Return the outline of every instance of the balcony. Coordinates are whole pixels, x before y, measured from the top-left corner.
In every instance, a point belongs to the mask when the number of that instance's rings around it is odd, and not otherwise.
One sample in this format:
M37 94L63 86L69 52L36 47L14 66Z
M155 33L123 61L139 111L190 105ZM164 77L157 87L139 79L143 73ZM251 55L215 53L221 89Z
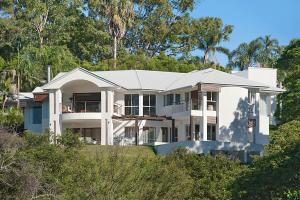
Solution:
M69 102L65 103L65 101L62 105L62 113L79 113L96 112L101 112L101 101L76 101L72 102Z

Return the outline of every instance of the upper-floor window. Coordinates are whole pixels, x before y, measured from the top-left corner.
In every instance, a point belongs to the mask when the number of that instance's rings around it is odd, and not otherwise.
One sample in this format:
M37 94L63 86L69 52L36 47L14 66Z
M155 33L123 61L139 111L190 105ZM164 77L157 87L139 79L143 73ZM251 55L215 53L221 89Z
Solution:
M143 115L147 115L151 116L156 114L156 95L149 94L145 94L144 96L143 94Z
M125 97L125 115L139 115L139 95L137 94L126 94Z
M73 96L73 104L75 112L101 112L101 93L74 93ZM69 108L68 110L67 106L63 106L63 112L68 112Z
M180 94L175 94L175 104L180 104L181 98L180 99Z
M207 92L207 110L217 111L216 110L217 94L216 92Z
M33 116L32 120L32 124L41 124L42 122L42 106L35 106L33 107L32 108L32 118Z
M166 94L168 95L164 95L164 106L168 106L173 104L174 94Z

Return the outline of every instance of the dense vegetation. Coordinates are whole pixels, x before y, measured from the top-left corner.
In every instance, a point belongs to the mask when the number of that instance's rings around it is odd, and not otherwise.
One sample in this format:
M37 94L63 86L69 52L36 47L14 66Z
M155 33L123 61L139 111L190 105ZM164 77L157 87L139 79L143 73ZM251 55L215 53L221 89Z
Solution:
M242 43L232 52L220 45L229 40L234 26L223 24L222 19L211 17L193 18L189 15L196 5L195 0L174 0L170 1L152 0L129 1L125 0L100 1L96 0L1 0L0 5L0 101L2 108L0 116L0 199L300 199L299 179L300 163L300 40L292 40L288 46L282 48L275 39L270 36L260 37L248 43ZM276 67L280 75L279 79L287 91L280 95L276 116L282 124L271 132L271 143L267 147L264 157L255 158L253 163L247 166L221 156L214 157L194 155L181 150L165 157L157 156L147 150L119 147L84 146L73 134L67 133L58 140L58 144L49 144L49 135L38 136L26 133L22 138L14 134L20 132L18 124L22 123L22 113L17 109L11 108L5 109L7 101L14 99L20 91L28 91L46 82L46 69L49 64L52 68L52 77L61 71L67 71L80 66L92 70L139 69L186 72L211 67L226 71L233 68L243 70L249 67ZM216 51L228 55L228 65L224 67L220 66L215 56ZM203 56L193 56L194 50L202 50Z
M147 147L128 147L86 146L79 141L77 136L69 132L65 133L63 137L58 139L58 144L49 144L49 135L36 135L28 133L21 138L4 132L0 132L0 193L1 199L215 199L299 199L300 145L300 121L292 121L272 131L271 143L267 147L265 156L256 158L250 166L243 165L239 161L231 160L222 156L213 157L209 156L201 156L189 153L184 150L179 150L168 156L157 156Z

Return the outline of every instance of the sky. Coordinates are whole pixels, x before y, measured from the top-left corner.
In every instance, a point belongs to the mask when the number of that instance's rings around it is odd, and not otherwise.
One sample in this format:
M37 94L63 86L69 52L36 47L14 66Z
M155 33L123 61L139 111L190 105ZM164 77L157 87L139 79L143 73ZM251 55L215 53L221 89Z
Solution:
M232 50L238 47L239 43L248 42L260 36L270 35L279 40L280 45L287 45L292 38L300 38L300 0L197 0L198 2L196 9L191 14L192 17L196 18L208 16L218 17L222 19L224 24L229 24L234 26L234 30L232 34L229 42L222 43L223 46ZM216 57L220 64L225 65L227 64L227 57L218 53ZM201 51L195 51L194 55L202 55Z

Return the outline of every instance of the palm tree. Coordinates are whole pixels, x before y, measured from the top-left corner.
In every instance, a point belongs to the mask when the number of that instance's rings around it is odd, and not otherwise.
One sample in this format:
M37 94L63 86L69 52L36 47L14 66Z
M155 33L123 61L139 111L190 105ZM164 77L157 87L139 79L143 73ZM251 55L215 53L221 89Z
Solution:
M268 35L264 37L260 37L256 40L258 40L261 42L262 46L257 59L261 67L273 67L275 63L275 62L279 56L280 50L280 48L278 40L273 38L272 39L270 35Z
M238 48L231 52L230 58L229 61L229 66L232 68L238 68L241 70L247 69L249 67L253 67L257 65L257 64L259 53L262 47L262 42L257 39L255 39L248 44L248 43L243 43L238 46Z
M196 48L200 49L204 51L204 63L208 63L210 61L211 57L215 52L219 52L223 53L227 55L229 54L229 52L226 48L219 46L221 42L230 40L229 39L229 37L233 30L233 26L229 25L223 26L223 22L220 18L208 17L204 17L206 18L196 19L192 21L192 40Z
M91 1L92 7L96 8L101 17L106 18L107 20L108 27L109 33L112 38L113 42L112 47L112 53L114 62L113 67L116 68L117 54L117 47L120 41L124 36L125 35L127 26L130 26L133 18L134 13L133 6L133 2L130 0L93 0L95 1Z

